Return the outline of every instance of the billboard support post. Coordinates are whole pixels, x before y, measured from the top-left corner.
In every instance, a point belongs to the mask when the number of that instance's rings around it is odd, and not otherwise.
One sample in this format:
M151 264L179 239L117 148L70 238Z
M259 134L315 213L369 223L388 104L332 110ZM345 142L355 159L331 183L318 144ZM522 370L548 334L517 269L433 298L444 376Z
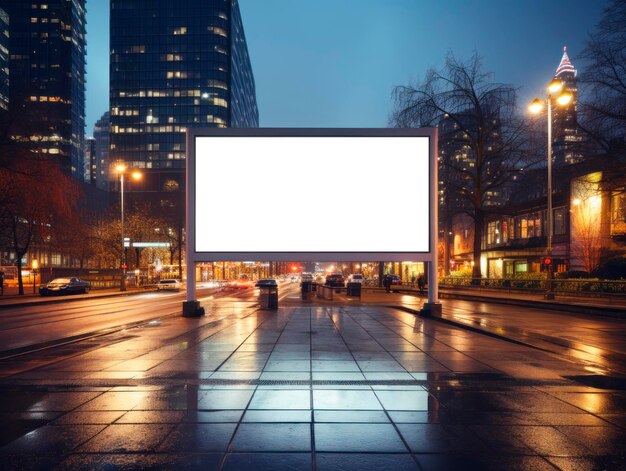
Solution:
M196 298L196 273L195 260L193 252L195 245L195 231L188 230L186 236L186 301L183 302L183 317L199 317L205 314L204 309ZM194 224L193 216L195 213L195 167L191 165L187 165L186 174L186 228L191 228ZM187 155L195 156L195 139L192 139L188 130L186 146ZM182 272L180 274L182 279Z
M421 314L427 316L436 316L440 317L442 313L442 306L438 298L438 198L438 194L434 197L430 197L430 211L431 217L430 230L431 252L432 256L428 264L428 301L422 307ZM438 188L438 171L437 156L438 130L435 128L431 146L434 146L435 162L431 169L430 176L430 183L431 193ZM431 159L433 151L431 147Z

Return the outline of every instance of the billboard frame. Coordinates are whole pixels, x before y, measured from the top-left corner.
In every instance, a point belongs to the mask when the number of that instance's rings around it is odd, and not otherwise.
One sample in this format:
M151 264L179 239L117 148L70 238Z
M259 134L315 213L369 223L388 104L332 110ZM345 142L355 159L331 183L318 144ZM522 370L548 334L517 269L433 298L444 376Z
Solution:
M195 264L199 262L263 260L280 261L402 261L429 262L429 279L434 281L429 288L429 303L437 303L437 252L438 240L437 219L438 194L437 128L199 128L187 128L186 157L186 249L187 281L186 285L187 299L183 309L183 315L195 309L201 310L196 298L195 287ZM228 138L233 137L428 137L429 197L428 207L429 247L428 252L243 252L196 252L196 139L202 137Z

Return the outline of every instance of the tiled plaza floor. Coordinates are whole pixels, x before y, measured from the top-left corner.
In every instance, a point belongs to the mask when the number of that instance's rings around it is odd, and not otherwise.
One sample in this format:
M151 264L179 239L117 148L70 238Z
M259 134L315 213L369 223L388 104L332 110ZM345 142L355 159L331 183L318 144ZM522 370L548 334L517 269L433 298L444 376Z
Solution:
M622 390L596 389L564 378L589 374L584 365L556 355L427 320L396 310L374 306L313 307L286 307L276 311L259 311L243 305L212 308L204 319L175 318L71 346L0 363L0 415L3 425L0 434L0 462L4 468L35 469L127 469L140 468L245 470L250 469L334 470L391 469L453 470L490 469L623 469L626 465L623 446L626 441L626 393Z

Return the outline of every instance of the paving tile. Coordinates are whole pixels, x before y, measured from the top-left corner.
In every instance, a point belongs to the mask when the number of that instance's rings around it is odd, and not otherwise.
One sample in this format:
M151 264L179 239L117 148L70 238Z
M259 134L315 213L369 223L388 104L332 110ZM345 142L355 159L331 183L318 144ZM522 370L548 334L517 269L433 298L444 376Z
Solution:
M115 424L107 427L94 437L88 441L77 450L80 452L103 453L149 452L155 450L157 446L168 434L174 426L170 424Z
M266 422L271 423L275 422L279 423L302 422L311 422L311 410L283 410L273 409L271 410L247 410L244 415L242 421L245 422Z
M54 421L54 425L69 425L108 424L112 423L123 415L124 411L102 411L92 412L87 411L83 412L70 412L61 416Z
M106 471L114 469L160 469L183 470L199 470L216 471L220 469L220 465L223 458L223 453L180 453L168 454L164 453L152 454L135 453L131 454L107 454L90 453L86 454L72 454L54 469L65 470Z
M342 454L344 453L316 453L316 466L318 471L335 471L358 470L386 470L407 471L420 469L414 459L410 454L357 453Z
M0 454L37 454L41 455L66 453L71 451L104 429L105 425L46 425L30 432L5 446L0 449Z
M430 396L428 392L422 389L417 390L403 391L401 390L395 391L383 391L377 390L374 392L386 410L425 411L429 411L429 404Z
M254 392L249 390L232 389L234 390L214 390L204 392L198 402L198 409L207 410L232 409L245 409L249 402Z
M356 391L350 390L313 390L313 400L314 408L318 410L323 409L327 409L340 410L344 409L361 410L381 410L383 408L373 392L365 390L360 390Z
M233 423L209 423L193 424L185 423L177 426L162 442L158 447L158 451L173 452L207 452L226 451L226 450L236 428L237 424Z
M276 452L304 452L311 451L311 429L309 424L285 423L270 424L260 423L242 423L237 430L232 443L232 450L238 452L267 452L271 451Z
M383 411L367 410L314 410L314 418L315 422L340 423L389 423L389 418Z
M263 389L255 392L248 407L250 409L311 409L311 395L310 390L275 390Z
M345 423L315 423L314 427L315 441L315 448L317 452L342 452L389 453L408 452L406 448L393 426L389 424Z
M311 453L232 453L227 456L224 464L223 471L245 471L254 469L268 471L303 471L312 469L312 458Z

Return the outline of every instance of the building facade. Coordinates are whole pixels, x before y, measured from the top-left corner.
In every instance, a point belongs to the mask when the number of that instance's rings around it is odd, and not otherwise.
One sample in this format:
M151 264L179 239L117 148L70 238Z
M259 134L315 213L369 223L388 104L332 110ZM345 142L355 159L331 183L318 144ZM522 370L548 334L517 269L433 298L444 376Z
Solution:
M570 103L564 107L558 106L552 106L553 120L553 157L555 165L559 166L579 163L582 159L582 153L580 147L582 137L579 132L577 120L578 101L577 72L570 60L565 47L564 48L561 60L553 78L562 82L564 91L572 95L572 99Z
M9 93L10 113L14 126L13 137L27 143L33 151L59 159L64 169L80 180L84 180L85 76L85 0L49 0L43 3L26 0L0 0L0 6L9 16L10 51L9 64L10 76L20 78L12 80Z
M129 167L146 169L182 171L185 167L185 132L189 126L224 127L238 126L258 127L255 87L237 0L111 0L110 115L111 124L110 145L111 159L126 162ZM180 186L184 182L175 179Z
M92 137L88 137L85 141L85 181L95 186L96 180L97 157L96 152L96 140Z
M9 21L9 17L7 13L4 9L0 8L0 113L8 111L9 103L9 81L10 77L9 72L9 44L10 38Z
M93 135L95 142L95 154L96 158L95 181L95 185L102 190L109 190L109 174L110 170L109 153L109 145L110 117L109 112L107 112L94 124Z
M601 157L572 165L563 171L554 186L553 201L552 259L556 273L572 272L592 272L608 259L626 255L626 180L624 176L618 179L606 177L610 171ZM483 276L489 278L512 278L524 273L538 273L546 270L543 264L547 251L547 199L545 187L545 170L537 170L527 174L522 186L498 212L489 216L482 229L481 240L481 271ZM451 263L454 271L470 270L473 258L473 226L465 215L456 215L453 220L452 229Z

